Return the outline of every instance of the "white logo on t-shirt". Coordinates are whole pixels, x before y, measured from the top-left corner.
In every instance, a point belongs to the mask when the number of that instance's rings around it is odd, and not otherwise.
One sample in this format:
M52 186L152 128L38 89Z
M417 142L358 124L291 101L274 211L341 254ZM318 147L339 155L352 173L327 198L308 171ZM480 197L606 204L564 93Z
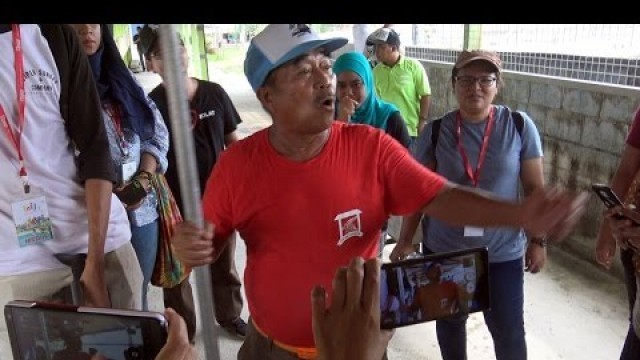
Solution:
M346 212L341 213L336 216L334 220L338 222L340 237L337 243L338 246L341 246L344 242L350 238L355 236L362 237L363 235L361 227L361 219L360 215L362 211L358 209L354 209Z

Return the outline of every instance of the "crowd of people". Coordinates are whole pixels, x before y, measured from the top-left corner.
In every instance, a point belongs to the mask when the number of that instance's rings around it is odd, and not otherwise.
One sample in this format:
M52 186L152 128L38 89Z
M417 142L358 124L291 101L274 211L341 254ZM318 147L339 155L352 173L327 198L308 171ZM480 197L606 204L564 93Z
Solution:
M416 250L411 241L421 222L424 254L481 246L489 248L491 308L484 313L499 360L527 359L523 316L525 271L538 272L545 266L547 242L565 239L583 214L586 198L544 184L541 138L530 115L493 102L503 83L501 60L496 53L482 50L462 51L452 69L451 84L459 106L439 119L428 120L431 90L424 66L403 54L399 34L389 24L368 34L363 50L344 53L333 62L330 54L346 45L346 38L323 38L305 24L271 24L251 39L244 63L244 74L273 124L239 141L235 131L242 120L229 96L219 84L187 75L188 53L180 41L181 78L187 91L205 224L179 223L171 240L175 256L189 267L210 266L216 320L222 327L244 339L237 359L384 359L393 331L380 329L380 256L389 215L403 216L402 233L389 259L399 262ZM33 299L55 302L72 281L71 270L55 258L59 254L88 254L80 280L87 306L147 309L147 291L158 248L158 203L150 180L155 173L164 173L181 209L180 186L171 140L170 119L165 82L146 95L125 65L106 24L41 25L0 24L0 50L13 56L0 56L0 76L7 85L0 93L0 116L5 130L0 150L0 226L0 238L5 250L0 256L0 300ZM157 359L194 359L196 320L192 291L188 278L175 287L163 289L170 337ZM640 215L619 206L607 212L597 252L601 263L609 265L618 241L629 264L630 307L634 316L640 312L635 295L640 258L635 253ZM444 360L466 359L466 313L436 321L438 340ZM620 168L613 182L616 193L625 195L640 165L635 137L630 135ZM167 77L158 31L138 36L145 68ZM637 358L640 315L631 321L624 359ZM242 237L247 249L247 263L242 283L234 263L236 236ZM9 353L6 323L0 318L0 357ZM247 322L241 318L243 284L250 316ZM373 47L377 64L371 66L369 47ZM623 213L629 221L613 217Z

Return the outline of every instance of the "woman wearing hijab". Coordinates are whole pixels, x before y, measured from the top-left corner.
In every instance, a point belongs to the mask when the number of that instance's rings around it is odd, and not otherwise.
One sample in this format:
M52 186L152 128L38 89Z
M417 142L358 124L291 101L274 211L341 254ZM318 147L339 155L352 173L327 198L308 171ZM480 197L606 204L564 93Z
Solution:
M398 108L394 105L378 98L375 94L372 69L367 59L361 52L346 52L337 58L333 66L333 70L337 77L337 119L353 123L366 124L383 130L407 148L411 141L405 122Z
M338 57L333 66L333 70L337 78L337 94L336 119L347 122L370 125L385 132L402 144L405 148L409 148L411 140L406 124L399 110L396 106L377 97L375 93L372 68L366 57L361 52L346 52ZM395 242L391 236L387 243L387 224L384 224L380 246L379 255L382 255L382 250L385 244Z
M103 117L109 140L111 153L118 175L118 182L114 188L114 192L119 198L127 210L132 232L131 242L136 252L144 278L142 293L143 310L148 310L147 290L155 262L158 244L158 223L157 198L151 186L151 177L153 173L166 171L169 141L168 130L159 111L127 68L107 27L103 24L72 24L88 57L99 94L103 111Z

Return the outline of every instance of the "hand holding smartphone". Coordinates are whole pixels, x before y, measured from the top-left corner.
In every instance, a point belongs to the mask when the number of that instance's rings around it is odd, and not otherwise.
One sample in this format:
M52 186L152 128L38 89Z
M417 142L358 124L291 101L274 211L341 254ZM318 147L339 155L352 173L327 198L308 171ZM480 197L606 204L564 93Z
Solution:
M121 189L115 192L116 196L119 198L121 202L125 204L129 207L138 203L144 199L147 195L147 191L138 180L135 179L129 183Z
M435 320L457 314L470 313L490 309L488 254L486 246L464 250L433 254L422 257L382 264L380 281L381 287L380 307L381 311L381 328L388 329Z
M607 208L609 209L613 208L617 206L624 206L622 201L608 185L604 184L595 183L591 185L593 190L598 196ZM638 222L632 219L621 214L618 214L613 216L616 219L628 219L638 223Z
M623 206L623 202L621 200L609 186L604 184L595 183L591 185L593 190L598 196L607 208L612 208L616 206Z

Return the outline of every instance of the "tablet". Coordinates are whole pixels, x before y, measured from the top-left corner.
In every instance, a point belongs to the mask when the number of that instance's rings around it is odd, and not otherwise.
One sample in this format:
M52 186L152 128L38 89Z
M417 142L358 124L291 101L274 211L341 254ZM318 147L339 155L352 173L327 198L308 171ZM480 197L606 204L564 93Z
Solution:
M167 321L162 313L115 309L82 307L21 300L14 300L5 305L4 313L14 359L83 360L93 359L124 360L143 359L153 360L167 339Z
M380 301L381 313L381 328L390 329L440 319L459 314L490 310L488 250L485 246L457 251L433 254L418 258L383 264L381 271L381 297Z

